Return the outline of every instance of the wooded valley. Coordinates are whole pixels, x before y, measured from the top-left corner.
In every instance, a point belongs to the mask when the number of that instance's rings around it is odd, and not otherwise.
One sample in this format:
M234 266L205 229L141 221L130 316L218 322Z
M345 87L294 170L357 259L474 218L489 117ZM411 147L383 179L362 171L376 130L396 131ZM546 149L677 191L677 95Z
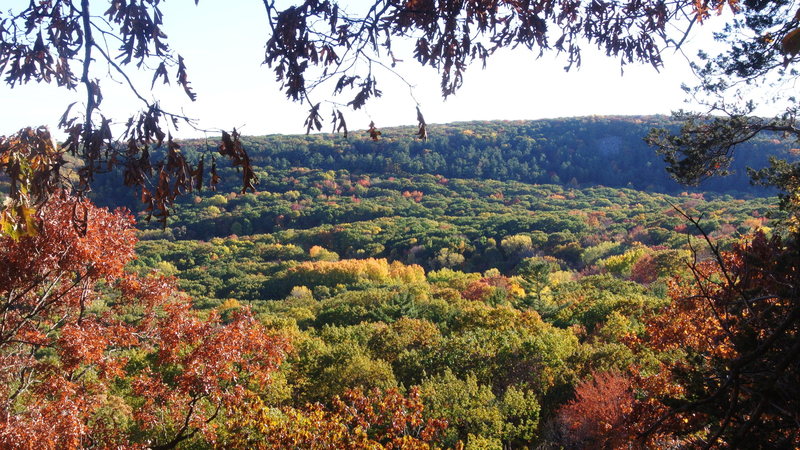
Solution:
M143 366L169 388L171 376L186 377L193 363L209 369L209 362L175 361L167 365L136 350L124 350L117 380L105 391L119 400L101 407L125 436L177 436L186 448L212 445L302 447L352 445L356 442L483 449L490 448L618 446L641 438L656 446L704 431L713 413L666 416L670 402L691 401L706 392L693 380L670 376L689 367L701 374L720 352L740 352L725 334L725 325L704 302L686 306L681 299L707 283L717 284L720 268L712 266L719 251L725 253L726 270L751 270L727 260L766 247L783 252L780 241L768 240L781 217L775 198L736 179L716 181L707 191L680 191L663 174L663 164L639 141L642 130L665 119L596 117L535 122L434 125L429 143L414 142L406 129L385 130L381 140L320 135L243 138L260 181L254 193L237 189L236 168L217 167L224 184L182 197L163 225L128 192L99 178L92 196L96 204L125 204L137 212L137 256L126 267L143 280L163 280L191 297L194 310L220 324L240 322L243 312L263 326L259 352L270 352L269 379L257 396L215 402L212 396L160 399L134 389ZM101 317L114 310L115 282L99 289L88 309ZM752 148L751 158L794 155L776 140ZM174 415L151 422L125 408L151 404ZM204 407L187 415L181 404L194 398ZM180 149L190 156L206 142L188 141ZM184 416L200 432L180 434ZM666 419L666 428L645 434L654 421ZM162 334L182 319L169 315ZM751 275L740 274L735 283L752 283ZM209 372L222 397L230 395Z
M680 0L562 1L411 0L258 2L191 2L185 7L161 0L13 0L0 11L0 77L4 85L0 122L15 129L0 135L0 449L478 449L800 448L800 128L796 90L800 57L800 12L795 1ZM553 117L557 105L570 112L666 111L673 92L686 96L687 108L665 116L593 116L527 121L478 121L430 125L425 118ZM623 90L601 69L573 82L537 69L575 70L600 55L622 72L639 64L655 71L627 77ZM252 123L268 134L292 118L306 135L243 136L241 123ZM469 106L455 115L440 103L465 90ZM500 69L477 84L467 85L465 74L480 66ZM678 59L685 70L679 92L669 76ZM203 111L221 124L193 116ZM379 123L416 123L387 128Z

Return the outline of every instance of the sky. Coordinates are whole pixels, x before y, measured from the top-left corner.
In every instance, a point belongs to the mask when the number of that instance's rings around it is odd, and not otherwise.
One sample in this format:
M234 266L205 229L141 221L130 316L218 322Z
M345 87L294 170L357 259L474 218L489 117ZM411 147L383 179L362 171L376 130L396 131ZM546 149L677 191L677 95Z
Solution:
M476 64L467 70L463 86L454 96L443 101L439 89L439 78L433 69L420 67L409 54L396 68L413 87L413 98L407 86L390 73L383 73L379 79L384 96L369 103L363 111L346 112L349 129L365 129L372 120L379 127L414 124L416 119L414 98L418 101L428 124L476 120L527 120L573 116L602 115L668 114L673 110L687 107L681 85L694 79L686 58L681 54L665 53L665 65L659 73L652 66L627 65L622 75L618 61L586 46L582 68L565 73L566 58L552 52L537 60L533 53L521 49L501 51L490 59L486 70ZM190 102L179 88L157 88L150 94L150 75L134 78L141 90L159 100L165 109L180 112L197 119L199 127L207 129L237 129L247 135L303 133L308 106L290 102L282 93L270 69L262 64L264 45L268 35L267 18L262 3L256 0L204 1L196 7L189 0L164 3L165 28L172 47L186 59L191 83L198 96L197 102ZM53 128L67 105L85 98L84 92L65 92L55 87L34 83L12 89L0 87L0 135L12 133L25 126L45 124ZM119 82L100 72L105 100L101 110L106 116L123 119L141 106ZM685 54L693 55L699 47L708 46L711 30L696 26L698 34L685 45ZM201 132L184 127L174 133L181 138L203 136ZM25 3L21 0L10 0L10 4ZM327 122L323 131L331 131Z

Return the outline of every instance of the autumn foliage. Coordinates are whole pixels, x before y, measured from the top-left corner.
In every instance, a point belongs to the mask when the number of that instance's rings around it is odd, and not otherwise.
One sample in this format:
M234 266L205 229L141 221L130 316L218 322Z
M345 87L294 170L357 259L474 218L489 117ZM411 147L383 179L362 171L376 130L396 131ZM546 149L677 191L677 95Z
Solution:
M95 445L170 448L188 439L216 440L217 422L232 408L253 399L269 384L270 372L274 371L289 347L285 339L271 334L245 311L235 314L226 324L213 312L204 318L192 311L190 299L176 290L173 280L155 275L139 276L125 271L125 265L133 258L136 239L129 214L103 209L60 192L37 211L37 234L16 239L0 237L0 442L1 448L75 448ZM84 216L85 229L76 225L75 216Z
M634 402L633 385L630 378L618 372L595 372L590 378L578 384L575 390L575 398L560 409L557 422L561 429L561 442L569 448L620 448L630 441L631 436L626 433L625 424L630 420Z
M575 399L561 410L560 418L567 428L595 443L607 443L611 438L648 446L721 446L739 447L749 442L758 442L768 447L787 448L798 446L796 411L800 410L798 383L800 352L800 306L798 302L798 250L796 239L767 238L762 232L738 244L730 252L713 252L716 257L691 264L691 279L676 277L670 285L671 304L648 322L645 337L630 337L628 344L643 354L661 354L658 368L632 367L627 378L619 375L604 375L578 385ZM609 397L623 398L615 408L608 409ZM619 394L630 389L637 394L632 404L630 394Z
M574 399L559 410L558 421L562 428L561 444L577 447L617 448L634 444L648 448L679 447L743 447L755 442L770 448L794 448L799 444L797 414L800 409L798 384L800 356L800 308L797 289L800 282L798 247L795 239L767 238L762 232L734 246L730 252L720 252L713 247L714 257L691 264L690 278L676 276L669 289L673 301L647 323L645 336L628 336L627 344L644 358L658 355L658 366L633 365L627 373L596 373L576 387Z
M303 409L285 408L280 410L265 408L241 412L231 428L235 431L233 441L226 443L238 448L289 449L299 448L308 449L334 448L341 449L400 449L417 450L428 449L441 430L447 426L447 421L436 419L427 419L422 416L424 408L417 388L412 388L407 396L394 389L383 392L376 390L366 394L359 390L348 391L341 397L335 397L329 407L318 404L310 405Z

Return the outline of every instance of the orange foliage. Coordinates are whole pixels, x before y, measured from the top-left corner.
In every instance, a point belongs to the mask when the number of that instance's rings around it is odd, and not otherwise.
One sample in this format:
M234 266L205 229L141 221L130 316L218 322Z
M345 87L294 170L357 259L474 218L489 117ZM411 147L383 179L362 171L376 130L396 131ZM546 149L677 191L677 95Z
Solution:
M484 278L470 283L465 290L461 292L462 297L469 300L478 301L483 301L489 297L496 289L488 283Z
M420 191L415 190L413 191L405 191L402 193L403 197L411 199L417 203L421 202L422 199L424 194Z
M282 449L306 448L310 449L327 448L350 449L401 449L414 450L430 449L430 444L447 425L445 420L423 418L423 405L417 388L412 388L406 397L395 390L389 390L384 393L376 390L367 395L360 390L348 391L342 398L336 397L329 408L319 404L311 405L303 410L288 408L278 411L263 407L256 410L241 410L231 424L236 433L226 445L237 448Z
M134 256L135 237L131 217L122 211L112 212L59 193L38 210L38 233L15 241L8 237L0 238L0 365L0 448L76 448L99 444L109 447L137 445L136 440L120 422L131 422L138 428L136 438L149 445L174 445L193 436L204 436L210 443L215 439L214 418L223 410L245 402L264 386L289 346L282 338L272 336L245 311L240 311L225 325L215 313L203 321L192 312L189 300L177 291L172 280L157 275L142 277L124 271L124 267ZM133 393L125 401L117 388L129 382ZM74 216L86 215L86 229L77 229Z
M632 441L626 426L626 422L633 410L634 400L631 380L622 374L614 372L594 372L589 380L582 381L576 388L574 399L562 407L558 412L558 422L563 428L562 442L570 447L577 446L585 448L623 448Z
M497 276L485 277L470 283L465 290L461 293L463 298L470 300L485 301L496 292L501 291L505 296L518 294L521 290L518 284L506 276L498 275Z
M765 225L768 219L764 217L754 217L746 219L742 222L742 226L750 230L755 231L759 229Z
M695 264L694 271L704 282L701 286L678 279L670 280L669 288L673 301L663 314L652 319L648 328L653 338L648 345L659 351L683 349L691 349L713 357L731 358L735 356L736 352L730 335L725 330L727 325L720 320L718 306L708 300L722 294L726 286L717 284L718 267L714 262L709 260ZM705 291L704 295L697 295L698 290Z
M658 375L637 378L636 386L644 398L637 403L638 415L631 424L652 443L667 440L682 441L684 445L739 447L753 443L772 448L792 448L800 445L797 429L797 412L800 408L800 393L797 382L800 357L800 306L797 293L800 286L800 250L795 239L784 243L778 238L767 239L762 232L735 246L732 251L719 253L719 259L695 263L692 268L693 280L675 279L670 285L671 304L647 324L647 339L631 338L633 346L645 346L669 357Z

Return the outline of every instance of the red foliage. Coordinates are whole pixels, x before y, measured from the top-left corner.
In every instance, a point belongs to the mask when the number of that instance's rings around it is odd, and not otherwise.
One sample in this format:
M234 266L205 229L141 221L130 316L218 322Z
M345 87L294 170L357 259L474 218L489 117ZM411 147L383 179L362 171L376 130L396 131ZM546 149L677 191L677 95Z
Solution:
M266 383L288 347L284 340L270 335L244 311L224 325L215 313L203 321L192 312L189 300L177 291L171 279L155 276L139 277L123 269L134 256L135 236L130 215L99 208L61 193L54 196L38 210L38 234L14 240L4 236L0 240L0 448L76 448L90 445L129 446L136 443L119 422L133 422L139 430L137 436L155 446L161 438L168 446L200 434L213 441L213 421L220 410L245 401ZM76 229L74 216L86 216L86 229ZM132 393L117 390L130 382Z
M657 280L659 275L658 265L655 259L652 255L646 254L641 257L634 265L631 270L630 278L634 281L643 284L649 284Z
M625 424L633 411L634 399L631 380L622 374L614 372L595 372L590 379L582 382L576 387L574 399L562 407L558 412L558 422L563 428L562 443L571 448L624 448L631 442L631 435Z

